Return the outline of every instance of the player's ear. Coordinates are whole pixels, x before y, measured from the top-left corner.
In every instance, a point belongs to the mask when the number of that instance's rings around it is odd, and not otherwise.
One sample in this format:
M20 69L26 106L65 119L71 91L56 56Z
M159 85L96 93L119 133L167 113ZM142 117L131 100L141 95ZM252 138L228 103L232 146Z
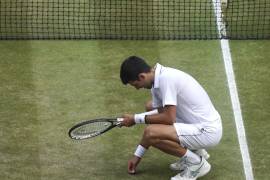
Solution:
M146 74L144 73L140 73L138 76L138 78L141 82L141 80L145 80L146 78Z

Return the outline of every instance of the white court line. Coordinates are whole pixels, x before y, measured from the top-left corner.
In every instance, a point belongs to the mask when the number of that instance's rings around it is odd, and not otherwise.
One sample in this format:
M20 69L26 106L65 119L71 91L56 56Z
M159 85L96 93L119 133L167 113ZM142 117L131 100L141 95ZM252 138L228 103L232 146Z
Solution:
M241 108L236 84L235 77L233 69L232 59L229 45L229 41L225 39L221 39L220 41L223 57L225 68L228 83L231 100L234 116L237 132L238 139L243 162L244 169L246 180L254 180L254 174L253 176L252 166L249 153L246 137ZM219 37L223 36L221 35L226 35L226 28L225 24L222 19L222 15L221 0L212 0L215 12L216 17L216 21L219 34Z
M240 148L243 162L246 179L247 180L254 180L254 179L250 157L246 138L244 125L242 115L237 89L233 68L232 60L230 50L229 44L228 40L221 39L221 42L220 40L223 57L226 73L228 83L231 99L235 121Z

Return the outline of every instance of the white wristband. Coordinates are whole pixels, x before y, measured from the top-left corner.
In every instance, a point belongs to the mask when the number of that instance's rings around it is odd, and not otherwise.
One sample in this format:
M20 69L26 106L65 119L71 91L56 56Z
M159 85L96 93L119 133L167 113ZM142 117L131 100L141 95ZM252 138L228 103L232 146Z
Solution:
M138 146L134 154L136 156L140 158L142 158L145 153L147 149L142 146L143 145L138 145Z
M134 116L134 120L136 124L144 124L145 122L145 114L143 113L139 114L135 114Z
M136 114L134 115L134 119L136 124L140 124L145 123L145 116L147 115L151 115L158 114L158 110L156 109L154 110L138 114Z

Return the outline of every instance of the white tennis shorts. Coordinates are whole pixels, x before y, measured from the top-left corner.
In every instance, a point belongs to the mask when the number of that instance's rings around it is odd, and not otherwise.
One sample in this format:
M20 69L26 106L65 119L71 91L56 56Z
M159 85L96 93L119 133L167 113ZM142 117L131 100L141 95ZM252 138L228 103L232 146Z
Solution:
M222 127L221 120L220 120L213 123L207 125L201 124L190 124L178 123L174 123L175 128L181 144L182 146L191 150L210 148L216 145L220 142L222 135Z

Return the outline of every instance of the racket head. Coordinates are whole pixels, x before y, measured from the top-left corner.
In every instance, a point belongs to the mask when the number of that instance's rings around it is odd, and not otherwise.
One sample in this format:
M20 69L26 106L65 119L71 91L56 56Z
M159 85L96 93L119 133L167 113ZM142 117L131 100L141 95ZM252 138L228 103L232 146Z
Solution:
M113 128L116 126L119 126L119 121L116 119L118 118L103 118L99 119L96 119L84 121L79 123L75 125L70 129L68 133L70 138L77 140L81 140L91 138L100 135Z

